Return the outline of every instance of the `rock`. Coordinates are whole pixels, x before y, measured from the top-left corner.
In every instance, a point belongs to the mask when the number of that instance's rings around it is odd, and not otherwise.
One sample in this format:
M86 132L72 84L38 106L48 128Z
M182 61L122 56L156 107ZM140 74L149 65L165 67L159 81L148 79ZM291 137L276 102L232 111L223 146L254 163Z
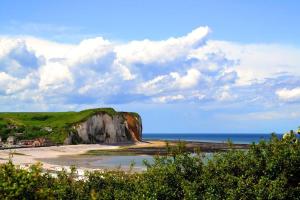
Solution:
M142 141L142 121L140 117L141 116L134 116L130 114L126 113L124 113L125 120L125 124L126 128L129 132L131 136L131 137L135 142L140 141Z
M73 126L73 131L69 133L69 136L65 139L64 143L67 144L79 144L77 143L93 144L97 143L102 144L108 144L129 143L141 141L142 137L142 124L141 119L138 115L130 113L122 112L112 115L102 112L104 113L98 113L88 118L88 119Z
M51 127L45 127L42 129L48 132L52 132L53 131Z

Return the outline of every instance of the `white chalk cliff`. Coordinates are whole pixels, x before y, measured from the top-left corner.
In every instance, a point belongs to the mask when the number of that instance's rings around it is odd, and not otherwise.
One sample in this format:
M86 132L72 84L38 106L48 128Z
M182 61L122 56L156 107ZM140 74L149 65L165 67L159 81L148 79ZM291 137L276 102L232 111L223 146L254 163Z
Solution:
M69 133L69 136L65 139L64 144L76 144L80 143L91 144L99 143L104 144L108 144L129 143L134 142L141 141L142 135L142 122L140 116L131 113L121 112L116 114L112 115L105 113L98 113L90 117L84 121L77 124L73 126L73 131Z

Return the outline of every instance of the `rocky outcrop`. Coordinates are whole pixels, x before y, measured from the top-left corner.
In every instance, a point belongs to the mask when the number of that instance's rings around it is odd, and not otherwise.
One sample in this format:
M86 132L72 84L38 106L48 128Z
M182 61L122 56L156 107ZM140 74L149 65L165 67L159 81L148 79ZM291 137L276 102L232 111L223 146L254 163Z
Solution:
M73 126L72 130L67 137L64 142L66 144L73 144L84 143L88 144L95 143L109 144L128 143L134 142L141 141L142 137L142 122L140 116L136 114L130 113L120 112L113 115L109 115L108 113L102 112L89 117L84 121L77 124Z

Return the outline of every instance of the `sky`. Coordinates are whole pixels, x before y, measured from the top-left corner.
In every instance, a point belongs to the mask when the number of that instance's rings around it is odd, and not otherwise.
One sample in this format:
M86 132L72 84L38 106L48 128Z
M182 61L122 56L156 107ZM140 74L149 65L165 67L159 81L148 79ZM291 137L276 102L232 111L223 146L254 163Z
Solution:
M300 123L300 29L299 1L241 1L234 0L186 1L166 0L141 1L137 0L119 1L104 1L88 0L84 1L64 0L39 1L35 0L20 1L14 0L1 0L0 5L0 111L65 111L99 107L113 107L118 110L133 111L139 112L142 117L144 133L259 133L282 132L298 127Z

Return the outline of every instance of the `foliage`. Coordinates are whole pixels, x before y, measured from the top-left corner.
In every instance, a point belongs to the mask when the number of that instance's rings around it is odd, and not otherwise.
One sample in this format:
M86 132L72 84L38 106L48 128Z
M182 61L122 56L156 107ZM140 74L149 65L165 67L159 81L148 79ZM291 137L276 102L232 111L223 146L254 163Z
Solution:
M190 154L186 152L184 144L174 147L168 147L168 154L164 156L155 156L153 164L145 163L148 169L144 172L140 173L117 171L103 171L87 172L83 179L79 178L74 168L70 174L64 171L58 173L57 177L52 176L47 172L42 172L40 166L33 166L28 170L24 170L15 166L10 162L0 166L0 199L299 199L300 189L300 143L291 138L280 140L275 135L268 141L262 141L257 144L252 144L249 150L236 150L232 149L226 152L217 153L206 162L201 153Z

